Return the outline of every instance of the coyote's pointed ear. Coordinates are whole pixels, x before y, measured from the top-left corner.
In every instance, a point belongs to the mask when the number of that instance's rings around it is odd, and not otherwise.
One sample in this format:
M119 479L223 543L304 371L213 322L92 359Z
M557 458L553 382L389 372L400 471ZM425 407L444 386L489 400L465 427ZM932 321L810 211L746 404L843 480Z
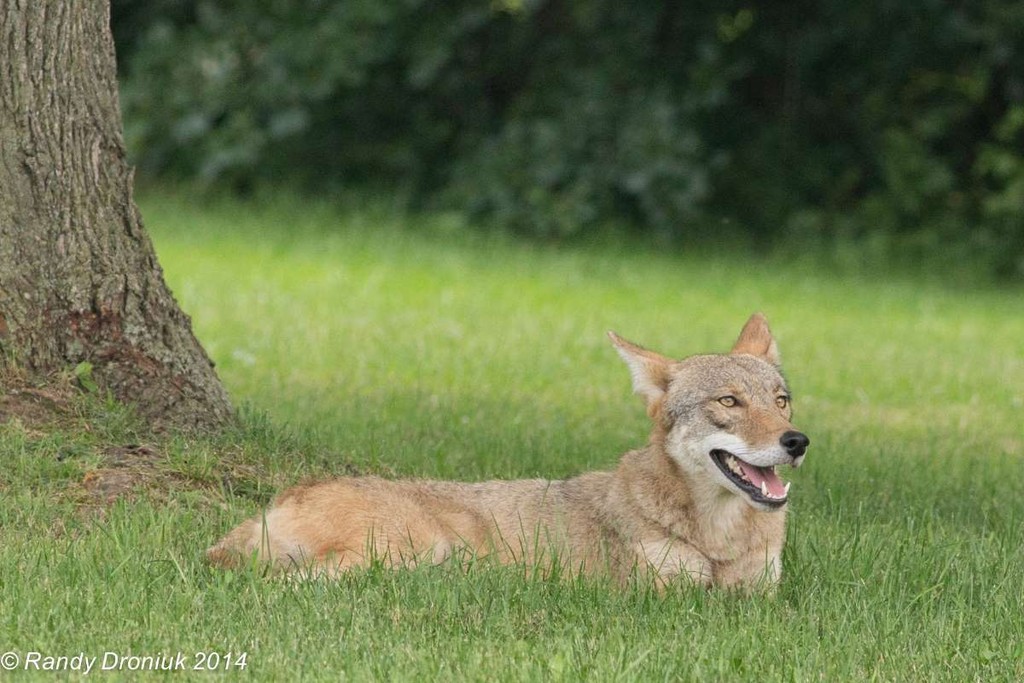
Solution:
M642 396L649 406L662 397L667 390L670 379L670 369L673 361L661 355L643 348L620 337L609 330L608 335L615 347L617 352L627 365L631 374L634 392Z
M753 314L747 321L731 351L732 354L748 354L760 358L777 367L780 367L780 356L776 342L770 330L765 316L759 312Z

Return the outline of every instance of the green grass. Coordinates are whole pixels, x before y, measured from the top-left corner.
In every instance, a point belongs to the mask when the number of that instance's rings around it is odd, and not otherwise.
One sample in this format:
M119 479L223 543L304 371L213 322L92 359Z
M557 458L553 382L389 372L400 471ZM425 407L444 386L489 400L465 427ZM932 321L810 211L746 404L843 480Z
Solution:
M1024 322L1020 290L957 289L887 276L836 279L812 266L735 260L727 254L669 254L621 241L560 249L472 235L447 215L407 218L366 206L337 207L279 197L253 206L229 202L195 206L186 196L151 194L140 203L168 279L246 418L240 431L216 440L156 443L169 485L96 509L83 497L81 480L101 459L103 446L141 439L130 417L110 406L85 406L80 422L91 429L42 434L14 423L0 428L0 650L51 654L247 652L245 675L268 679L509 680L1024 680L1024 500L1020 481L1024 471ZM680 588L660 597L645 589L617 590L598 581L525 579L514 569L366 571L332 582L292 583L204 567L200 551L284 484L354 469L388 475L449 478L556 477L613 465L622 452L645 442L647 418L604 334L609 329L671 355L726 349L751 311L764 310L772 323L795 396L796 421L813 441L806 465L794 474L784 582L775 600Z

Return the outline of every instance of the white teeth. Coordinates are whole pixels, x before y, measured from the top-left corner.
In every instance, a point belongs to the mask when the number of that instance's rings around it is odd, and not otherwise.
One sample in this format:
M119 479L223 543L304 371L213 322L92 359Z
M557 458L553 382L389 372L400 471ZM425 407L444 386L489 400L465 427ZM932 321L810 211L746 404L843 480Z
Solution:
M780 500L785 498L788 496L788 492L790 488L791 483L787 482L784 488L783 494L781 496L777 496L773 494L768 492L766 484L763 481L761 487L761 492L765 497L770 498L776 500Z
M727 460L727 464L730 469L735 473L739 475L743 474L738 462L736 458L730 455Z

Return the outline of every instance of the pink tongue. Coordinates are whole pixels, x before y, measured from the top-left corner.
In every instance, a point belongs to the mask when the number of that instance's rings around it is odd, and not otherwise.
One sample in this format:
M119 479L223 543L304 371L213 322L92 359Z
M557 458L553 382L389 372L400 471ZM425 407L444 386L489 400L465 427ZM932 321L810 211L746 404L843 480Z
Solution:
M785 487L782 481L772 469L758 467L740 460L739 462L740 466L748 480L756 487L760 489L762 482L766 484L767 489L773 497L779 498L785 496Z

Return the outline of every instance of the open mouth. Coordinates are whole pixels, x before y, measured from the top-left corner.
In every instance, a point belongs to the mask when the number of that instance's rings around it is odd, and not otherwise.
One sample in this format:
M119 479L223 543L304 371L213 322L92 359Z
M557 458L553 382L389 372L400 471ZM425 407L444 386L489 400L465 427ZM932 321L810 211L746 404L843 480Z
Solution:
M774 466L768 467L759 467L743 461L728 451L717 449L710 452L711 458L730 481L731 481L755 502L774 507L779 507L787 501L790 483L783 483L776 473Z

